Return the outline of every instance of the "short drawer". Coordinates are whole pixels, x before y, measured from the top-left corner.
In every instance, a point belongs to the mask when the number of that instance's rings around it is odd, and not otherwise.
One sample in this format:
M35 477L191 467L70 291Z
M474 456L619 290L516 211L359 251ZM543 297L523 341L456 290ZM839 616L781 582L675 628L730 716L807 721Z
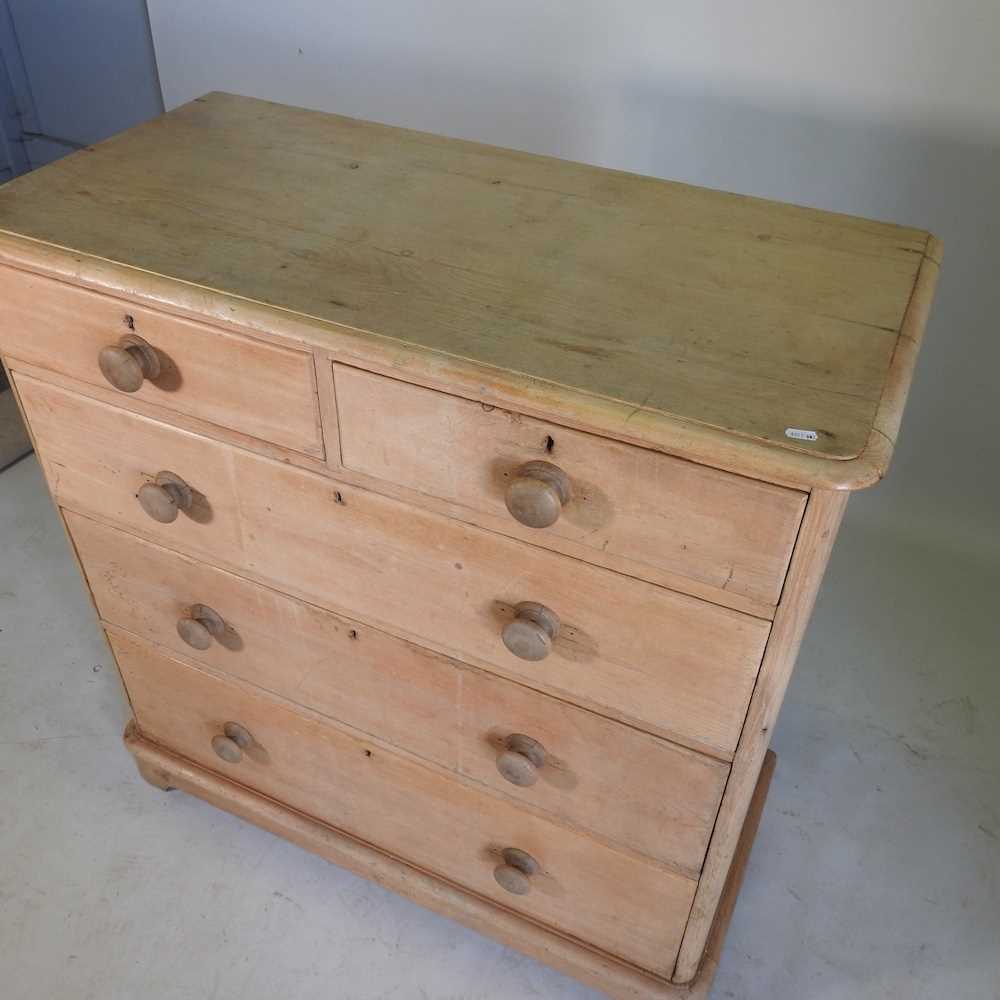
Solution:
M458 658L508 675L694 747L728 754L735 749L770 627L770 623L495 534L123 411L14 372L55 496L64 507L106 518L203 559L221 561L278 584L281 589ZM136 493L159 492L149 481L167 471L190 486L191 508L163 524L144 513ZM547 645L535 605L559 616L559 628Z
M699 582L771 606L777 603L805 504L804 493L745 478L353 368L335 365L334 372L342 461L347 468L499 518L502 530L543 546L556 539ZM545 473L563 474L569 497L561 504L559 482L545 481ZM521 524L519 519L554 521L542 527ZM518 498L512 514L506 502L510 490Z
M266 343L212 328L49 279L9 269L0 269L0 290L5 305L0 350L9 357L50 369L85 383L112 389L98 362L105 347L120 349L120 339L138 336L153 348L160 371L155 378L143 378L133 396L146 402L306 454L321 457L324 453L317 404L313 359L310 353Z
M588 837L365 742L230 681L222 680L159 654L135 639L112 631L111 639L141 732L147 739L425 870L441 876L495 902L664 976L672 970L697 882L606 846ZM524 895L502 889L495 874L511 848L535 861L534 874L512 873ZM529 871L533 868L522 857L506 857Z
M468 669L448 658L68 511L66 521L102 618L170 651L255 684L495 788L583 828L694 874L701 866L728 773L729 766L510 682ZM201 623L218 628L203 606L218 614L223 630L214 636Z

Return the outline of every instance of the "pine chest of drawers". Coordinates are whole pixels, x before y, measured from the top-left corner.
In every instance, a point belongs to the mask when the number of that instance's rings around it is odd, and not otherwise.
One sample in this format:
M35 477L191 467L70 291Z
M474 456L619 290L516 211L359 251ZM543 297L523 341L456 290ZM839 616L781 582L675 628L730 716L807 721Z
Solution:
M0 349L120 671L134 716L125 740L148 781L192 792L623 998L698 996L707 991L773 764L767 744L849 492L879 480L890 458L939 267L940 244L923 232L725 194L215 93L0 190Z

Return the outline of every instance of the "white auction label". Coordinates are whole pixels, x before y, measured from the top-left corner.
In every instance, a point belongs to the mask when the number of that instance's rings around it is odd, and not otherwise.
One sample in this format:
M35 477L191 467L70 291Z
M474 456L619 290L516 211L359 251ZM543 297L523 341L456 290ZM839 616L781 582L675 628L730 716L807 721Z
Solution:
M794 428L786 428L784 432L785 436L791 439L807 441L814 441L818 440L818 434L815 430L810 430Z

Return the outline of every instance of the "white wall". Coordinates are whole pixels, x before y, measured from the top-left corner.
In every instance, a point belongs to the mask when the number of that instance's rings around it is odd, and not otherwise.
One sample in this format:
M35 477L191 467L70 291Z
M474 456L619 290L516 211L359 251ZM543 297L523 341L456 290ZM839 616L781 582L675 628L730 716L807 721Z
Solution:
M488 3L454 0L328 0L213 0L148 0L164 99L169 108L215 88L722 188L931 228L946 244L941 289L892 473L886 483L854 500L852 515L913 532L933 531L952 543L1000 551L995 513L1000 485L994 386L999 369L1000 255L1000 4L986 0L837 0L720 0L705 2L579 0Z

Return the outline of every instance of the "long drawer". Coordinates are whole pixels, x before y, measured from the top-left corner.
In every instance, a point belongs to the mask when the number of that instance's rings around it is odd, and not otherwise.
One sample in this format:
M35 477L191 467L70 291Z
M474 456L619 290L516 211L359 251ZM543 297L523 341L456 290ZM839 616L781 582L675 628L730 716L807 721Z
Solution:
M254 340L25 272L0 267L0 296L4 303L3 340L9 358L31 363L106 389L110 386L100 364L103 349L120 347L121 338L142 338L154 352L160 369L155 378L144 378L133 394L141 400L310 455L323 456L324 450L320 427L313 361L311 353Z
M667 975L674 963L696 885L695 881L611 848L417 764L377 748L230 681L222 680L166 657L132 637L113 632L110 636L142 735L191 760L513 910L652 971ZM520 895L501 887L494 872L506 864ZM212 745L228 731L233 742L224 747L231 761L221 760ZM512 848L536 862L535 873L522 855L503 855Z
M524 680L697 748L730 754L736 745L769 630L767 622L567 558L173 428L15 373L53 491L64 507L97 514L204 559L223 562L280 584L282 589L463 659ZM136 493L163 470L178 476L191 487L192 506L169 524L152 519L137 502ZM543 606L559 618L560 629L548 647L539 641L541 624L524 620L524 603ZM518 646L526 630L534 646Z
M333 365L343 466L498 518L503 531L544 546L559 538L588 550L629 559L636 576L649 566L772 606L777 603L805 504L804 493L745 478L346 366ZM552 503L551 486L526 474L528 464L541 462L549 472L562 473L568 489L564 504ZM540 514L553 521L545 526L524 526L517 519Z
M570 822L695 875L702 864L729 766L510 682L472 670L442 656L68 511L65 518L102 618L185 657L253 683L454 770ZM220 617L224 631L214 636L203 627L188 631L194 605L206 606ZM528 736L538 747L511 740L515 736Z

